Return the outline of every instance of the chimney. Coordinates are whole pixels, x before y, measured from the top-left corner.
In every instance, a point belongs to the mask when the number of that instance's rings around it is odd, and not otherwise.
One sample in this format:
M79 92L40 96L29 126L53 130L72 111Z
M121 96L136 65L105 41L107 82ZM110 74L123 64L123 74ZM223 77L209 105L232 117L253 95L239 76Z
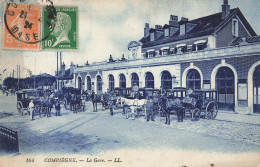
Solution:
M155 25L155 29L158 30L162 29L162 25Z
M178 26L178 16L172 15L170 15L169 25L174 26Z
M144 37L145 37L149 36L149 32L150 28L149 27L149 23L145 23L144 33Z
M71 62L70 67L70 75L73 74L74 70L74 66L73 62Z
M63 61L62 68L62 76L66 75L65 74L65 65Z
M222 19L225 19L230 13L230 5L228 5L228 0L223 0L222 11Z

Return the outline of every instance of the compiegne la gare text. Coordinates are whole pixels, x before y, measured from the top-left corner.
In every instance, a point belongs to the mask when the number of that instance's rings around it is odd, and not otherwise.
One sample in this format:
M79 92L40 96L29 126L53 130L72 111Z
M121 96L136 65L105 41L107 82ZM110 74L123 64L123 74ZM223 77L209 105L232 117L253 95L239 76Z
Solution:
M61 158L46 158L45 157L44 162L77 162L76 158L67 158L63 157Z

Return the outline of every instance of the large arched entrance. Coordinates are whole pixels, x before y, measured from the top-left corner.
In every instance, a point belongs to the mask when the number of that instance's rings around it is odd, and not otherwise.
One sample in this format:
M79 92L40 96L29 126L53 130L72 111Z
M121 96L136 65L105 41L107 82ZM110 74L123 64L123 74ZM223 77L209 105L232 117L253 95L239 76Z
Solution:
M165 89L172 89L172 78L170 72L166 71L163 71L161 77L161 86Z
M193 90L196 89L201 89L201 78L199 72L195 69L190 69L187 74L186 81L186 88L189 89L189 88Z
M100 75L98 75L97 78L97 94L102 94L102 80Z
M152 73L151 72L147 72L145 76L145 88L154 88L154 77Z
M256 113L260 113L260 65L258 65L255 69L253 76L253 112Z
M109 77L109 91L113 91L114 89L114 79L113 75L110 74Z
M135 73L133 73L131 79L131 87L135 86L134 85L134 83L136 83L138 87L139 85L139 78L137 74Z
M218 96L217 100L220 108L231 110L234 110L235 102L235 79L233 71L228 67L224 66L226 67L220 67L217 72L216 77L216 89L218 92Z
M124 74L120 74L119 77L119 87L122 88L126 88L126 78Z

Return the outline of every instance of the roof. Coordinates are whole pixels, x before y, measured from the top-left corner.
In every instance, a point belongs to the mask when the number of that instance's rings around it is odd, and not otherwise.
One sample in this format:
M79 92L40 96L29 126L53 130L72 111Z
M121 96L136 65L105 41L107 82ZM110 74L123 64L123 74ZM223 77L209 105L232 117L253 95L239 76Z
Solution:
M244 39L240 37L237 37L233 39L229 46L233 46L237 45L242 44L243 40L245 44L246 43L250 43L248 44L253 43L255 43L260 42L260 34L259 36L255 36L244 38Z
M143 43L143 48L144 48L161 44L187 39L191 38L204 36L213 34L220 30L234 15L238 15L241 20L252 36L256 36L256 34L252 27L250 25L245 18L239 8L235 8L230 10L230 13L228 17L226 17L223 21L222 16L222 12L192 20L186 22L188 23L192 23L197 24L195 27L188 32L182 35L179 35L179 31L176 32L176 33L169 37L164 37L163 33L158 39L154 41L150 41L150 36L144 37L139 41ZM166 27L168 26L163 26Z

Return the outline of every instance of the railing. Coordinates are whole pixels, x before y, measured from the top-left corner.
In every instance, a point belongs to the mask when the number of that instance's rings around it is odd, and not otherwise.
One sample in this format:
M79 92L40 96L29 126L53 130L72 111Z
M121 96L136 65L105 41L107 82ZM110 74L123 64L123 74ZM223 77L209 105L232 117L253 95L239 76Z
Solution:
M129 60L121 62L107 63L96 65L92 65L79 68L75 68L75 73L88 71L111 70L116 69L129 68L143 66L150 66L159 64L162 65L167 64L171 64L185 62L198 61L208 59L212 59L229 58L239 56L248 56L258 54L260 53L260 43L254 43L256 44L251 44L239 46L226 47L222 48L218 48L207 50L197 51L191 52L187 52L180 54L171 54L163 56L157 57L147 58L143 59Z
M9 129L5 127L1 126L0 127L0 151L3 151L9 153L15 153L19 152L19 149L18 136L17 132Z

